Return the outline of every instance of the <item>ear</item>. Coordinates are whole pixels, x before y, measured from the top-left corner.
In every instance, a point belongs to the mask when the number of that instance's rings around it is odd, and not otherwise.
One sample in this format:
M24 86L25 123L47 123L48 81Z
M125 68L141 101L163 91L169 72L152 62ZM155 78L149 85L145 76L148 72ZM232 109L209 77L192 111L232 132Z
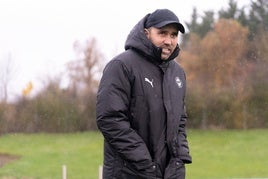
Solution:
M144 32L148 39L149 37L149 30L145 28L144 31Z

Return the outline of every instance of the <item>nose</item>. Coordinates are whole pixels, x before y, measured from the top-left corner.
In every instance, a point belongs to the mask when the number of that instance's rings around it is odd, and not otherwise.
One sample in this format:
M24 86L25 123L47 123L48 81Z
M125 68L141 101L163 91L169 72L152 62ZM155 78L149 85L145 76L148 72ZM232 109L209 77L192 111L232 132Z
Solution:
M172 39L173 41L172 37L168 36L166 36L164 40L164 43L169 45L172 44Z

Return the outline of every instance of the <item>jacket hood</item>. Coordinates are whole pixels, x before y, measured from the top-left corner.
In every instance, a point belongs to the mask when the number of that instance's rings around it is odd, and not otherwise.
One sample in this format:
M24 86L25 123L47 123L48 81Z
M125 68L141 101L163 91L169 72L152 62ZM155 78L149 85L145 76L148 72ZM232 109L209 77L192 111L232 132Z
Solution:
M144 32L145 27L145 23L148 18L150 14L148 14L140 20L133 28L130 32L126 40L125 45L125 50L132 49L133 49L138 52L145 56L150 60L158 62L160 62L160 63L164 61L166 62L172 60L178 56L180 50L178 44L177 45L177 46L169 58L170 59L164 60L161 59L162 48L156 47L146 36Z

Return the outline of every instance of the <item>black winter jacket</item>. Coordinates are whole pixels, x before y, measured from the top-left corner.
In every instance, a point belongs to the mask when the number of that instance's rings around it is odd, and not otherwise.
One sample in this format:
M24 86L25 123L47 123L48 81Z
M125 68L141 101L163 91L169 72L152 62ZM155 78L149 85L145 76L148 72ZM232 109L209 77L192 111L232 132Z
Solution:
M99 87L97 98L97 124L104 137L104 156L103 179L145 179L162 178L175 179L177 168L185 163L191 163L186 135L185 127L187 118L184 101L186 87L185 74L182 68L173 60L179 53L179 46L166 62L161 60L161 49L154 46L147 38L144 33L144 23L149 15L147 15L132 29L126 41L125 47L125 51L114 58L105 67Z

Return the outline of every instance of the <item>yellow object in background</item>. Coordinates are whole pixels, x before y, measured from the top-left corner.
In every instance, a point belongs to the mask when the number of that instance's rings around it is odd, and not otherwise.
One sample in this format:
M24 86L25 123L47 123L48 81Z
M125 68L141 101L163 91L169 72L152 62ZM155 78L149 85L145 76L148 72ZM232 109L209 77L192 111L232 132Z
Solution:
M23 96L28 96L32 90L33 89L33 85L32 82L29 82L27 85L22 91Z

